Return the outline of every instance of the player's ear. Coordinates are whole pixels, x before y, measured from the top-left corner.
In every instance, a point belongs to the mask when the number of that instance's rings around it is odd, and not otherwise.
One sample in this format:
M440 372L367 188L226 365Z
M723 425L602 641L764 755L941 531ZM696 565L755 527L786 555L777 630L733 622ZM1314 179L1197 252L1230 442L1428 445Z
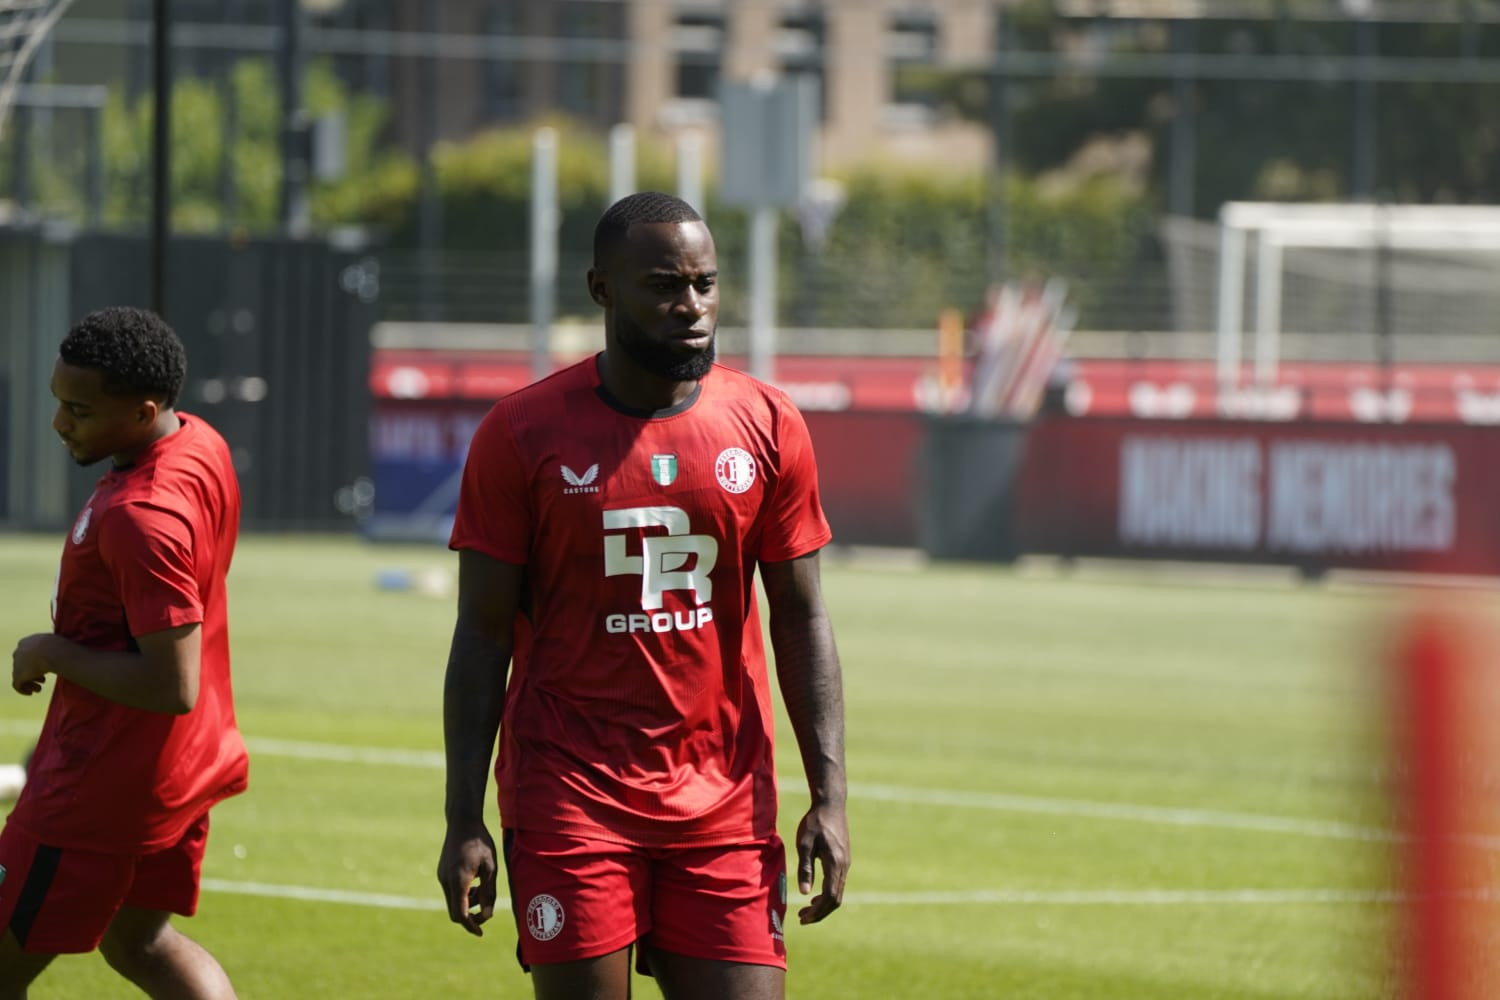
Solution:
M590 268L587 273L587 282L590 296L596 304L604 308L609 308L611 303L604 271L597 268Z
M145 398L138 406L136 420L143 425L149 425L154 423L163 407L161 401L151 398Z

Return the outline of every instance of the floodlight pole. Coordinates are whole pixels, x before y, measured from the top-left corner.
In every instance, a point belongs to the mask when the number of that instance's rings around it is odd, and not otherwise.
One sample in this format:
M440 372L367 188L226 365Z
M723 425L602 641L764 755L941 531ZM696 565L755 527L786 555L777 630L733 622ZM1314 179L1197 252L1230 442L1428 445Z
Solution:
M627 123L620 123L613 126L609 133L609 201L611 205L635 191L636 187L636 137L634 127Z
M697 210L703 218L707 219L707 209L703 181L703 143L701 135L695 132L686 132L679 135L677 142L677 195Z
M165 274L167 245L170 235L170 158L171 96L170 5L168 0L153 0L153 145L151 229L148 268L148 306L159 315L166 318Z
M1007 15L1002 4L996 3L994 7L995 25L993 33L995 51L991 61L988 93L991 140L993 147L991 168L988 175L990 189L987 208L988 248L987 277L991 282L1003 280L1007 269L1009 169L1011 139L1009 67L1004 60L1009 38Z
M531 358L533 379L543 378L551 372L551 327L553 322L558 268L558 231L560 220L558 201L558 166L557 133L552 127L541 127L533 135L532 181L530 229L531 254L530 277L530 300L532 324Z
M778 209L768 205L761 205L751 209L749 248L748 359L750 374L764 382L774 379L776 343L775 315L777 294L776 283Z

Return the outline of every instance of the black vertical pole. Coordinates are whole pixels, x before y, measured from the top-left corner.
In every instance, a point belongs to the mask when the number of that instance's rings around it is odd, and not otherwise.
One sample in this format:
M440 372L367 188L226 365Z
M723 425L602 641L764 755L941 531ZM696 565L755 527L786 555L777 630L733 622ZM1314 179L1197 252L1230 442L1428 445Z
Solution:
M12 196L17 206L23 210L31 208L30 177L30 133L33 119L31 106L18 102L12 111L11 128L13 137L12 152Z
M438 59L434 52L427 51L418 57L418 140L421 158L420 190L418 208L418 239L420 259L420 314L425 321L439 318L442 297L441 250L443 239L442 203L433 155L439 130ZM443 27L440 3L423 4L422 29L428 42L434 42Z
M87 221L91 227L98 227L102 221L104 197L104 184L102 124L103 107L96 105L86 109L86 120L88 155L87 160Z
M1380 382L1388 395L1391 390L1394 358L1394 344L1392 282L1392 254L1388 210L1384 199L1376 200L1375 253L1375 268L1376 272L1374 313L1377 354L1382 377Z
M220 153L218 185L220 202L220 229L230 231L238 222L238 183L236 170L235 153L239 131L239 108L235 75L238 64L238 50L232 54L227 54L219 71L218 84L224 119L223 143ZM222 5L225 23L236 29L241 19L241 0L226 0Z
M166 251L169 238L170 194L170 108L171 88L170 5L168 0L153 0L153 69L154 93L151 231L149 261L149 307L159 315L166 317L165 284Z
M280 217L288 235L301 235L307 224L307 196L308 162L306 142L307 134L302 117L303 84L302 75L303 62L300 3L296 0L281 0L278 9L282 38L280 57L282 176L280 191Z
M1171 32L1174 61L1173 85L1174 109L1170 132L1169 203L1173 215L1187 218L1194 217L1196 202L1195 180L1196 166L1196 75L1185 64L1196 49L1196 22L1183 19L1173 23Z
M1354 86L1353 143L1351 177L1351 193L1355 200L1367 200L1373 197L1376 187L1377 123L1377 86L1374 73L1378 59L1378 26L1372 18L1363 17L1355 25L1358 59Z

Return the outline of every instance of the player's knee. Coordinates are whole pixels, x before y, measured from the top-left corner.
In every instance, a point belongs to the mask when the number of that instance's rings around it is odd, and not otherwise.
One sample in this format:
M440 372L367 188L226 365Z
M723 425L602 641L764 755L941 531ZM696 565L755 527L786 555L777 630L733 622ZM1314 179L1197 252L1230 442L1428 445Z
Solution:
M52 960L53 956L24 952L12 933L0 930L0 1000L9 1000L13 997L24 998L27 994L27 988Z
M173 931L168 923L155 924L127 923L122 925L118 920L105 935L100 944L100 952L112 968L130 978L136 978L132 975L159 965L170 946L169 938Z

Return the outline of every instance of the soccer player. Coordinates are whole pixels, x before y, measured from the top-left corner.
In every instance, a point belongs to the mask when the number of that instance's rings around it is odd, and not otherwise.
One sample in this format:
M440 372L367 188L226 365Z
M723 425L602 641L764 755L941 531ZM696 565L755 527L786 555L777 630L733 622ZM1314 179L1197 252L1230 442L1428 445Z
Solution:
M840 666L820 586L818 552L831 536L820 506L812 447L802 418L783 392L714 362L719 294L715 244L700 215L678 198L650 192L626 196L597 223L588 288L604 312L605 350L497 402L470 443L451 546L459 552L458 612L444 687L447 834L437 870L452 919L477 936L497 905L497 850L482 818L488 766L499 733L496 768L504 856L523 964L540 1000L627 998L632 957L669 1000L774 1000L785 995L786 854L777 834L772 702L754 584L757 566L765 589L777 675L809 783L812 802L796 833L797 882L805 895L822 865L820 890L798 914L803 924L822 920L840 905L849 861Z
M22 637L13 654L12 687L24 696L40 692L49 673L57 679L22 793L0 836L0 998L25 997L28 984L59 954L100 950L112 967L152 997L216 1000L235 996L229 980L214 957L171 925L171 914L194 914L211 805L246 788L249 766L232 705L225 582L238 532L240 494L226 443L206 422L174 409L187 367L183 345L161 318L144 310L110 307L88 315L63 339L50 381L58 405L52 425L78 465L112 461L65 539L52 608L54 631Z

